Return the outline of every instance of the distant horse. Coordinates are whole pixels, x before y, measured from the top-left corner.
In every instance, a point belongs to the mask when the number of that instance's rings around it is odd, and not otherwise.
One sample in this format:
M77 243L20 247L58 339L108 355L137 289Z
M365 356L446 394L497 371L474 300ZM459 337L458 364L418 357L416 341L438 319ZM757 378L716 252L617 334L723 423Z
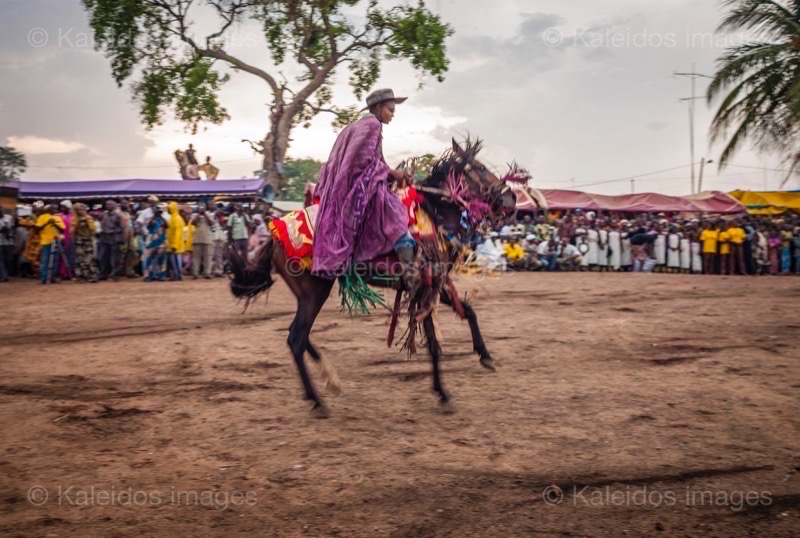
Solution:
M461 147L453 139L453 147L437 161L430 176L413 186L423 195L422 209L429 215L437 229L435 250L445 252L448 262L437 287L432 287L430 268L427 274L428 285L411 298L411 304L423 305L418 315L411 307L410 328L416 321L422 324L432 360L433 388L444 408L449 409L449 396L442 386L439 364L441 354L433 310L422 303L419 297L437 293L441 302L452 307L470 323L474 347L484 367L494 370L494 362L481 336L475 312L468 303L461 303L448 275L459 252L458 239L466 239L485 218L499 218L515 210L516 199L511 189L475 158L480 148L480 140ZM333 286L333 281L317 277L308 271L297 271L280 242L271 239L263 246L254 260L250 263L231 247L227 252L233 276L230 285L234 297L252 299L275 283L270 274L273 269L282 276L298 302L298 309L290 328L288 343L305 390L305 399L313 401L312 414L320 419L328 416L327 408L315 391L304 362L304 352L308 352L312 359L319 364L330 388L338 391L338 379L332 365L321 357L309 338L312 327ZM372 280L368 274L367 279L371 285L387 287L387 280ZM395 322L400 303L398 294L394 313ZM414 333L412 329L408 341L413 349ZM474 214L473 218L465 218L466 214Z

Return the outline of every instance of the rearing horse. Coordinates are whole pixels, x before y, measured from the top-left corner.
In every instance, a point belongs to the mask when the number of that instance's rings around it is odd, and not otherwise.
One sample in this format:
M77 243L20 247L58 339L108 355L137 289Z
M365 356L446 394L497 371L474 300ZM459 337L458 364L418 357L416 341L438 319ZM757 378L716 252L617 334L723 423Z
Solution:
M432 219L437 229L448 234L451 240L445 240L443 232L438 234L440 245L448 257L445 277L449 283L449 273L460 251L458 240L470 236L479 223L487 218L499 218L515 210L516 201L512 190L475 158L481 146L480 141L472 143L468 140L463 149L453 139L453 148L445 153L435 164L430 176L414 186L423 196L422 208ZM304 362L305 351L320 367L330 389L338 391L338 378L332 365L321 356L310 340L311 329L333 286L333 281L317 277L308 271L297 272L297 265L292 263L280 242L269 239L261 249L253 262L249 262L240 255L236 249L229 248L227 254L233 274L230 285L233 296L250 299L267 290L274 282L271 275L272 270L281 275L297 299L298 305L295 317L290 327L288 343L304 387L305 399L313 401L312 414L320 419L328 416L327 408L315 390ZM469 322L473 340L473 348L479 355L481 365L494 371L494 362L482 338L475 313L469 304L461 303L452 285L437 289L441 302L452 307ZM428 313L419 314L432 360L433 388L445 409L449 410L449 396L442 386L439 364L441 353L433 317ZM372 280L368 274L366 278L371 285L382 287L393 287L384 280Z

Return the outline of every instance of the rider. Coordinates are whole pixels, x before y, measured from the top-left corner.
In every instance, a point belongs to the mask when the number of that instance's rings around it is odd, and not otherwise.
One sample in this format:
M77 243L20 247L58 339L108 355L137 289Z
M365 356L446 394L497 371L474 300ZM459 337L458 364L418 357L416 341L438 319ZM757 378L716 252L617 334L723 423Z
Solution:
M332 279L345 273L354 262L366 262L394 249L404 266L404 274L408 274L413 264L415 243L408 229L407 210L399 199L390 189L389 179L399 182L411 180L409 175L390 168L384 160L382 149L382 125L390 122L394 116L396 105L406 101L406 97L395 97L392 89L380 89L369 94L366 100L369 112L343 130L337 138L328 160L320 171L320 180L315 194L320 200L314 240L312 273L323 278Z

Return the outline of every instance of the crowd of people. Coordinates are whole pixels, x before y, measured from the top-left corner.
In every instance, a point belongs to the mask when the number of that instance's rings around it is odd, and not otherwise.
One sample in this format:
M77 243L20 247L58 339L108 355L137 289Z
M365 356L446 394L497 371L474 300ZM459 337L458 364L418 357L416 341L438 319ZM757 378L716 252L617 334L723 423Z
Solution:
M224 248L229 241L246 256L255 251L270 235L265 222L274 215L269 205L256 205L249 209L240 204L219 207L212 201L193 204L163 203L151 195L144 204L135 204L128 200L107 201L104 208L66 200L56 204L34 203L28 215L16 216L0 211L0 281L7 282L11 276L37 278L43 284L75 279L80 282L116 281L123 277L142 278L147 281L181 280L185 277L210 279L224 276Z
M737 216L733 218L685 218L670 214L637 214L628 219L577 210L555 218L524 216L520 220L483 233L473 241L477 265L499 270L536 270L660 272L735 275L757 275L800 274L800 216L791 214L774 217Z
M0 210L0 281L8 281L11 276L38 278L42 284L74 279L80 282L116 281L123 277L156 281L222 277L225 273L224 250L230 241L244 256L251 256L271 236L267 224L274 213L268 203L245 208L241 203L220 207L212 201L193 204L163 203L153 195L144 203L107 201L104 208L66 201L55 204L34 203L29 215L16 216ZM527 214L492 230L486 229L472 238L473 257L478 266L503 271L533 271L660 272L735 275L759 275L800 274L800 216L791 214L774 217L686 218L670 214L636 214L627 219L615 214L605 215L577 210L557 216Z

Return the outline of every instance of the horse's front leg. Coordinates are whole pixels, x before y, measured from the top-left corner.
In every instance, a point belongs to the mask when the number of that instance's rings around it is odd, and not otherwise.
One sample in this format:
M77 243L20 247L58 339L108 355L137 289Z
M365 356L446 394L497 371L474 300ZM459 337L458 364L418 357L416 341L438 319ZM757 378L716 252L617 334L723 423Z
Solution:
M440 347L436 336L436 332L432 315L428 315L423 321L423 325L432 362L433 389L438 395L443 412L448 413L452 413L453 409L450 403L450 397L444 389L441 382L440 361Z
M486 346L482 337L476 314L470 304L463 301L461 305L465 316L469 324L471 332L473 344L473 350L479 354L481 365L489 370L496 371L495 363ZM441 292L441 302L449 306L454 307L453 301L447 292Z

